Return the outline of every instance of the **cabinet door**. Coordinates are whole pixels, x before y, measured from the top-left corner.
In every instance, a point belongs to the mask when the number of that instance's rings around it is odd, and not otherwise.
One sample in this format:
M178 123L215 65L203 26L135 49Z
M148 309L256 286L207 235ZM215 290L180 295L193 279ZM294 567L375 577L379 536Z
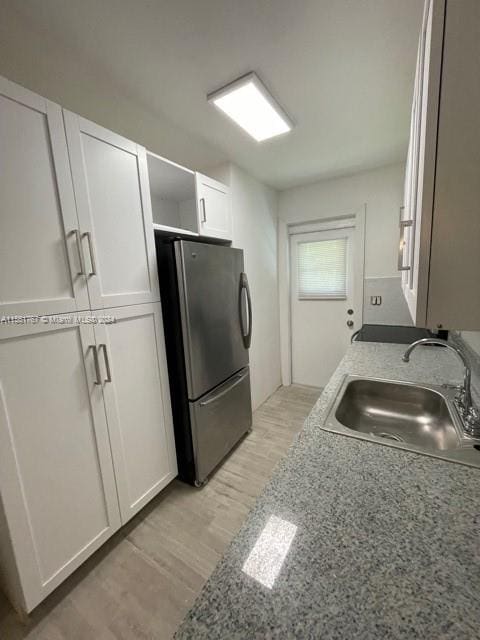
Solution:
M398 267L402 274L402 286L411 314L415 299L412 290L417 265L414 259L415 253L417 218L416 204L418 185L419 153L419 143L421 116L423 83L424 58L426 31L426 24L424 16L417 54L417 60L412 104L409 142L406 165L406 171L404 197L404 205L400 211L400 238ZM425 11L428 11L428 1L425 6Z
M94 362L94 333L92 327L71 324L55 325L51 317L51 325L0 326L0 479L1 495L13 545L26 608L29 612L121 526L101 386L95 384L96 376Z
M479 71L480 53L480 4L478 0L462 0L461 2L449 1L447 5L442 71L441 97L439 115L435 181L435 205L431 243L427 323L428 327L480 331L480 179L480 82Z
M159 293L151 209L148 195L148 177L145 150L134 143L70 112L64 111L65 123L84 251L86 255L88 286L92 308L97 309L151 302L159 300Z
M409 164L407 162L408 198L405 202L405 217L413 223L406 230L406 244L404 252L404 266L409 266L403 277L403 290L414 323L419 326L426 326L428 284L430 261L430 247L433 211L433 196L435 177L435 161L437 137L439 98L442 58L445 0L426 0L418 53L409 155Z
M198 226L200 235L229 240L232 239L232 218L230 196L230 189L222 183L198 173L196 175L196 186L198 209Z
M0 77L0 209L1 213L0 242L1 267L0 272L0 315L49 314L85 310L89 308L88 294L79 245L78 225L62 116L61 107Z
M158 303L110 310L116 321L112 324L96 326L95 331L99 350L102 379L122 520L124 524L177 475L177 471L161 311L161 307Z

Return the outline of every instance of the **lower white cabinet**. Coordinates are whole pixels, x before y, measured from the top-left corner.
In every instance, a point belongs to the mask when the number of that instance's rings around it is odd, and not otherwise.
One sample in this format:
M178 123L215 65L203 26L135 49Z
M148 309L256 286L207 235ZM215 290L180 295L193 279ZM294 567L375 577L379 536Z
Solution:
M1 528L2 568L5 579L5 587L14 605L19 609L30 611L112 535L121 525L101 386L96 385L94 329L91 325L42 325L0 326L0 484L4 521ZM14 555L9 558L8 547Z
M15 608L28 612L36 606L177 474L160 305L144 304L107 311L117 320L112 324L89 324L69 318L60 324L52 315L42 324L0 325L0 579Z
M167 372L166 368L160 304L146 304L107 310L117 320L114 324L96 325L95 330L99 352L99 361L119 499L122 522L125 523L177 475L177 470Z

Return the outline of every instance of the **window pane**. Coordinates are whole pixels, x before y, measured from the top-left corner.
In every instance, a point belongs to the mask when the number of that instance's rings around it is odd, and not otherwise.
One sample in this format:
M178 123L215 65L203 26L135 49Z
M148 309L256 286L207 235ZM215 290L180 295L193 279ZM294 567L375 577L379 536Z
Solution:
M302 242L298 244L298 263L297 267L298 277L298 299L319 298L346 298L347 270L347 238L338 238L338 239L309 242Z

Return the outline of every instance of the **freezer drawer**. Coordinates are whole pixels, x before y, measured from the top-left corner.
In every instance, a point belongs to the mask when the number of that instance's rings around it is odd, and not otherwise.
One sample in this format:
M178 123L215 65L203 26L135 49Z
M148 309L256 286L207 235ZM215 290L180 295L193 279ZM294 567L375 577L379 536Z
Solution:
M197 482L203 482L206 478L229 452L242 436L251 427L252 418L249 369L246 367L197 401L190 403L190 412L195 463L195 474Z

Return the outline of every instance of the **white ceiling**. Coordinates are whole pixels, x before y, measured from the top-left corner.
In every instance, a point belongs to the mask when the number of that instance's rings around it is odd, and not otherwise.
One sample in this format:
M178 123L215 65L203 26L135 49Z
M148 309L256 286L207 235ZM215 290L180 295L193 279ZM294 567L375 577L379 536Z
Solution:
M79 56L87 60L136 101L218 148L225 156L268 184L280 189L311 181L404 160L406 150L416 49L422 9L422 0L85 0L78 2L59 0L26 0L15 7L45 33L63 41ZM297 124L293 132L283 137L257 144L206 101L207 93L251 70L256 71Z

